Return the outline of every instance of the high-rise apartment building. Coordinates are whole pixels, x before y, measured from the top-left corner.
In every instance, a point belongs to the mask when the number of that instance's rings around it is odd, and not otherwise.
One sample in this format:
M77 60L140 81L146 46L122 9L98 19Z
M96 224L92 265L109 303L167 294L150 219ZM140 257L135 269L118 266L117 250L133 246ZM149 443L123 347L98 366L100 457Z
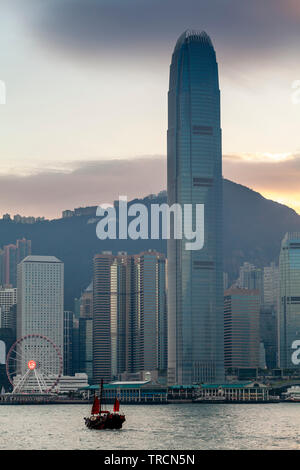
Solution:
M17 316L17 338L33 333L45 336L51 340L59 349L63 357L64 341L64 265L60 260L53 256L28 256L19 263L18 268ZM59 371L59 358L48 355L46 350L48 346L41 342L39 354L35 355L47 370L56 373ZM22 362L22 368L20 372L23 376L26 366L26 359L31 360L30 349L24 353L27 355Z
M93 283L89 283L91 284L85 289L80 298L80 318L92 318L93 316Z
M0 261L1 267L1 284L7 287L16 287L17 279L17 265L27 256L31 255L31 240L26 240L25 238L18 240L17 239L16 244L5 245L1 251L0 255L1 259Z
M108 382L119 373L125 370L126 358L126 341L130 339L126 336L128 315L127 306L128 292L130 289L128 285L129 281L129 271L127 265L128 261L127 256L122 254L115 256L109 252L105 252L94 257L93 303L93 379L94 383L98 383L102 379Z
M67 376L71 376L73 372L73 359L72 355L73 349L73 319L74 315L72 311L64 311L64 352L63 357L64 361L63 366L63 373Z
M8 245L4 246L3 251L4 251L3 256L3 282L4 286L8 286L15 287L17 280L17 247L13 243Z
M264 272L262 269L258 268L252 264L247 262L243 262L245 263L240 267L239 278L237 282L237 286L242 289L255 290L259 290L260 294L260 301L263 305L264 283Z
M118 377L123 372L134 373L145 371L158 371L166 367L167 340L166 322L165 257L158 253L152 251L130 256L124 253L115 256L110 253L99 254L94 257L93 306L93 383L98 383L101 378L108 381Z
M93 377L93 282L91 282L89 286L85 289L80 298L80 309L79 307L80 314L78 326L79 330L78 343L78 372L87 374L89 383L92 383Z
M287 233L282 241L279 264L280 278L280 304L278 324L279 342L279 365L283 368L294 368L299 366L293 359L293 353L299 348L300 342L300 233Z
M186 250L186 239L173 239L174 224L171 223L171 238L168 243L168 383L189 384L196 382L216 382L224 380L223 308L222 201L222 165L220 111L220 96L216 56L211 40L205 32L185 31L178 40L172 58L168 99L168 202L170 206L174 204L193 204L194 208L192 223L195 228L195 204L204 204L204 247L200 250Z
M260 291L253 290L233 288L226 291L224 295L224 356L226 369L245 368L258 368L260 363Z
M134 312L136 333L135 338L136 346L133 361L133 367L135 371L142 371L146 372L167 370L167 327L166 298L166 263L165 256L154 251L148 251L140 254L134 257L134 267L135 290L133 293L135 300L135 308Z
M265 353L265 361L267 369L273 369L277 367L278 338L277 335L277 313L276 309L272 306L265 305L260 308L260 340L264 347Z
M267 369L272 369L277 367L278 359L278 331L277 324L278 320L279 302L280 287L279 284L279 268L273 261L269 266L263 268L263 304L261 305L260 316L260 338L265 350L265 359Z
M31 255L31 240L28 240L24 238L22 239L17 240L16 244L17 254L17 264L18 264L26 257Z
M269 307L273 307L277 310L278 309L279 295L280 288L279 283L279 267L273 262L268 267L264 267L263 274L263 293L264 291L263 300L264 306Z
M79 318L79 368L77 372L85 373L87 374L89 383L92 383L93 379L93 319L85 317L83 318Z

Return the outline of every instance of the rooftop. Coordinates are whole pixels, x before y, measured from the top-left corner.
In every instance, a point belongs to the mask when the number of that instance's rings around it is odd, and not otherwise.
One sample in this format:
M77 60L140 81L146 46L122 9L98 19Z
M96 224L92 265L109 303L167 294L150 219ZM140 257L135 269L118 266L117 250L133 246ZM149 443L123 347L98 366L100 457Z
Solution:
M213 49L213 45L211 40L208 34L204 31L201 32L193 30L186 30L178 39L175 48L175 50L179 48L183 44L187 42L196 42L200 43L204 46L207 46Z
M35 262L54 263L61 263L63 262L54 256L45 256L33 255L29 255L23 259L22 263L25 262Z
M266 385L251 381L247 381L249 382L226 383L207 384L203 384L202 383L201 388L205 389L216 388L224 388L222 389L231 388L249 388L253 387L260 388L264 387L265 389Z

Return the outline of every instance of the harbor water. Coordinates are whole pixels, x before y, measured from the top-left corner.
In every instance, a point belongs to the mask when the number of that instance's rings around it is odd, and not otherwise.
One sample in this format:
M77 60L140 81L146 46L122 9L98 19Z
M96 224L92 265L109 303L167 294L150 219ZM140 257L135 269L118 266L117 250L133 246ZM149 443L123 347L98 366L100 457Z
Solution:
M300 449L300 403L280 403L278 404L249 404L245 405L213 404L192 404L139 406L129 405L122 407L126 415L126 422L122 430L104 431L89 430L85 427L83 417L89 415L90 405L5 405L0 407L1 432L0 441L0 449L74 449L125 450L193 450L216 449Z

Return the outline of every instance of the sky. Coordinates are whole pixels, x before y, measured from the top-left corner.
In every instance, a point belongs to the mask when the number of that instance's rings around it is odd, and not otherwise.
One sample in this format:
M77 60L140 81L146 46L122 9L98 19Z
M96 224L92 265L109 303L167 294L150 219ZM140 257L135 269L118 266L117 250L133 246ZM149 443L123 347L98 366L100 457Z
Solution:
M168 79L171 56L177 39L185 29L205 30L213 41L219 66L223 141L223 176L258 191L266 197L290 206L300 213L300 146L299 137L300 115L300 4L298 0L146 0L25 0L1 0L0 33L0 94L0 214L7 213L58 218L63 210L85 205L108 203L122 195L132 198L158 192L166 187L166 144Z

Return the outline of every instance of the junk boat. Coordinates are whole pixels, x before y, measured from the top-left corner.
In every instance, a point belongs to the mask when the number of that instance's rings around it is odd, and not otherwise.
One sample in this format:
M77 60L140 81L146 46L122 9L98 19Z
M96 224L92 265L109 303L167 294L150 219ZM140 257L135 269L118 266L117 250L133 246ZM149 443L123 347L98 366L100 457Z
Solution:
M125 421L125 415L120 413L119 408L120 406L118 398L116 398L113 408L113 412L112 413L106 410L101 410L103 391L103 380L101 380L100 393L100 399L95 395L90 417L84 417L85 424L88 428L100 430L105 429L121 429L123 424Z

